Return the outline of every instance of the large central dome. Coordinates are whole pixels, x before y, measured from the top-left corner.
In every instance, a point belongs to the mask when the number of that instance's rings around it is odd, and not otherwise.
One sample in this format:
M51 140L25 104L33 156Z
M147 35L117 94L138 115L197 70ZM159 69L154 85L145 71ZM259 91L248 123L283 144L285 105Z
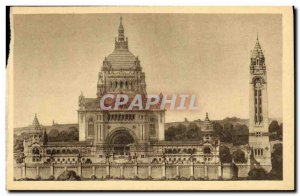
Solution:
M101 97L103 95L107 93L114 93L112 94L120 93L124 93L132 95L138 94L146 94L146 89L145 74L142 69L139 58L130 52L128 48L128 40L124 33L124 29L121 17L118 32L118 36L115 40L115 47L113 52L104 59L103 64L101 71L98 76L97 91L97 97Z
M134 67L136 63L137 58L127 49L122 49L118 48L120 49L115 49L107 58L113 69L114 68L123 68Z
M120 20L120 23L118 31L118 36L115 40L115 48L113 52L108 56L106 60L107 60L110 65L113 69L127 68L131 68L135 66L138 59L129 51L128 46L128 41L127 36L125 40L124 29L122 22L122 17Z

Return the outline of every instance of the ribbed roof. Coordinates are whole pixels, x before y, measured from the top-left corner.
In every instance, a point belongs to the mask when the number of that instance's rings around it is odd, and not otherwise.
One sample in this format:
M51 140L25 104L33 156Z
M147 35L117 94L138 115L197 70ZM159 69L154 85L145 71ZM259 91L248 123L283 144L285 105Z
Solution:
M113 68L125 68L132 67L134 66L136 61L136 57L127 49L115 49L107 58L107 59L110 63Z

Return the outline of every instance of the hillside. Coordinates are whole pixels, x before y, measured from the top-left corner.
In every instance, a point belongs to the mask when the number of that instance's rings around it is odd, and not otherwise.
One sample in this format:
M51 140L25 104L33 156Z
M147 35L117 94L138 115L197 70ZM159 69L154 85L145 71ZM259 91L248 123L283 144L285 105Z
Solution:
M62 124L46 125L40 125L44 127L42 128L45 128L47 133L48 133L53 129L55 129L59 131L60 132L64 130L68 130L71 127L76 127L74 128L78 129L78 124L74 123L69 123L71 124ZM19 135L26 130L27 127L21 127L19 128L15 128L14 130L14 134Z
M233 117L231 118L228 117L222 120L210 120L213 122L217 122L221 124L223 126L225 125L223 124L229 123L233 125L234 127L237 124L244 124L248 126L248 119L242 119L235 117ZM192 121L187 121L187 120L180 122L175 122L165 123L165 129L167 130L169 127L174 126L179 126L177 125L182 124L186 126L187 126L191 123L194 123L198 125L198 124L202 122L199 118L198 120Z
M212 120L212 122L217 122L224 126L224 124L229 123L233 125L234 126L237 124L247 125L248 127L248 119L242 119L235 117L230 117L232 118L227 117L222 120ZM56 129L60 132L64 130L68 130L70 127L74 127L78 129L78 124L76 123L71 123L67 124L63 124L45 125L41 125L45 128L48 134L52 129ZM165 123L165 130L172 126L177 126L180 124L187 126L191 123L195 123L197 126L201 121L199 118L198 120L192 121L187 121L187 120L180 122L173 122ZM26 127L20 127L14 129L14 134L19 135L26 130ZM281 119L270 119L269 123L270 122L273 120L277 120L280 124L282 122Z

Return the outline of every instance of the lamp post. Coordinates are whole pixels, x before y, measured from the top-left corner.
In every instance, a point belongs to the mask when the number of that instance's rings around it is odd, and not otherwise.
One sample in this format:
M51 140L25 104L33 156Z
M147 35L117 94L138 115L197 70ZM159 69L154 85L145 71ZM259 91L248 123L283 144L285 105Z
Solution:
M135 169L135 174L134 178L137 179L138 179L138 157L136 153L135 153L133 157L135 165L134 167Z
M105 156L106 158L106 177L107 179L110 178L110 163L109 158L111 157L110 152L107 152Z
M162 179L165 180L166 178L166 156L164 152L163 152L162 156L163 160L162 173Z
M110 161L109 160L112 155L109 154L111 153L107 152L105 156L106 158L106 163L110 163Z

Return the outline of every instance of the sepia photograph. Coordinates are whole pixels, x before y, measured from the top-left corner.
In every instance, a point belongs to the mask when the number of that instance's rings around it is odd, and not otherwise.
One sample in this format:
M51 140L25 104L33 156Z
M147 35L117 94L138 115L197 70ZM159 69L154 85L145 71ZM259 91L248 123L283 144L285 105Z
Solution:
M294 87L293 36L293 7L202 7L15 7L10 7L10 27L11 35L7 77L8 84L7 99L7 189L12 190L294 190Z

